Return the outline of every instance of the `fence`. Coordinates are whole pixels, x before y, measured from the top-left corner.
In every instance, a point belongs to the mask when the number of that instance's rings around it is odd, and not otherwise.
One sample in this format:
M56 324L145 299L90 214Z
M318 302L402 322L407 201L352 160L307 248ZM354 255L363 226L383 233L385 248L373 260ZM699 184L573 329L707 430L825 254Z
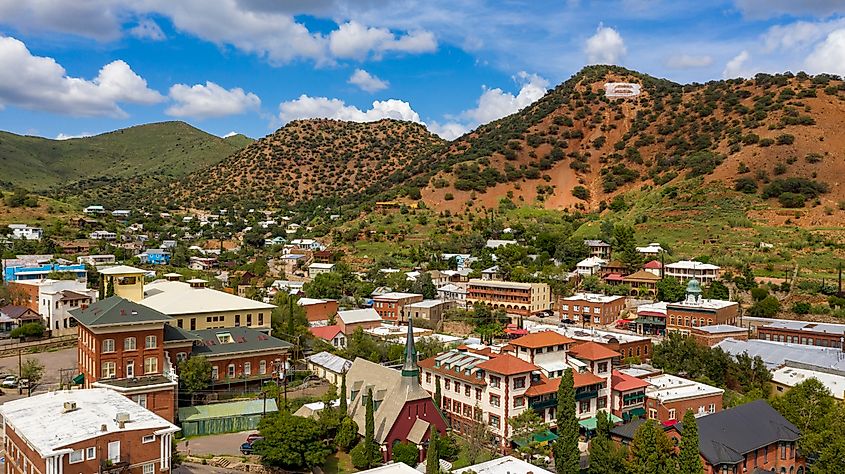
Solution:
M4 342L0 343L0 357L6 357L18 354L19 351L26 353L35 352L39 352L76 345L78 339L76 334L68 335L34 341L20 342Z

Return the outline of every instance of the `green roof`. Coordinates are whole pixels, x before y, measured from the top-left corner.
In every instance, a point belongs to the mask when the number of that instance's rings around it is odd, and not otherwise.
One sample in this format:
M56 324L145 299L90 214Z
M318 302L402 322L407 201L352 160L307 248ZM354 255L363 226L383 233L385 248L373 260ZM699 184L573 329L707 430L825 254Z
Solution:
M288 342L268 335L260 331L245 327L211 329L192 331L201 341L192 348L192 356L212 356L224 354L259 351L277 349L288 349L294 346Z
M597 426L597 419L594 415L593 417L583 420L579 420L579 425L587 430L595 430ZM610 415L610 420L612 424L619 423L623 421L622 419L612 414L607 414Z
M548 430L544 431L544 432L533 435L532 440L534 442L541 443L547 443L558 439L558 435ZM519 447L522 447L528 444L524 438L520 439L514 439L514 443Z
M168 322L173 319L160 312L117 296L113 296L108 298L98 301L83 309L81 308L69 312L81 325L88 327L158 322Z
M173 326L167 323L164 327L164 342L189 341L196 341L200 340L200 337L193 333L177 326Z
M260 400L252 400L232 402L179 408L178 413L180 422L207 420L218 418L233 417L241 415L251 415L262 414L264 411L264 399ZM270 398L266 398L266 413L279 411L275 400Z

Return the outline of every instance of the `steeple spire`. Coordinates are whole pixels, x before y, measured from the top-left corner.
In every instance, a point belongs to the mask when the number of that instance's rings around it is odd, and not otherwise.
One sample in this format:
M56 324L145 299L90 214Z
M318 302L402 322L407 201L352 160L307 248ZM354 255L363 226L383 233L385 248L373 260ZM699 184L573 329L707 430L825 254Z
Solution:
M408 322L408 328L404 358L401 373L403 377L413 377L416 379L419 375L419 369L417 363L417 354L414 343L412 318L409 317Z

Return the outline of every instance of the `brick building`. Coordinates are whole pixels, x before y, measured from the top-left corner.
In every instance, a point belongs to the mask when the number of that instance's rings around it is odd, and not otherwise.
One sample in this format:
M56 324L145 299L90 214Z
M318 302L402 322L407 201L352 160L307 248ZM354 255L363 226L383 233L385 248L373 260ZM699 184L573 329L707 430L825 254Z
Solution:
M426 320L437 326L443 318L446 312L457 307L457 302L448 300L436 299L424 299L424 300L406 305L403 309L402 316L402 320L406 321L410 318Z
M611 401L611 413L621 418L626 422L637 417L644 417L646 414L646 388L649 387L649 383L641 379L621 372L613 369L611 386L612 390Z
M668 374L662 374L643 378L650 386L646 388L646 408L648 418L657 420L664 424L680 420L688 409L699 415L712 414L722 410L722 403L724 390L701 383Z
M338 310L338 302L335 300L330 300L307 298L299 298L296 303L298 306L302 307L309 322L313 322L328 321L331 317L336 315Z
M341 332L347 336L349 336L359 327L364 330L378 327L382 325L382 318L375 310L371 308L366 309L344 310L338 311L337 322Z
M736 340L748 340L748 329L742 327L730 325L713 325L711 326L692 327L691 335L696 342L701 345L711 347L726 339L730 338Z
M702 290L697 280L693 279L688 281L685 300L677 303L668 303L666 307L667 331L685 334L690 334L693 328L704 326L721 325L736 325L738 318L738 303L729 301L702 298Z
M384 321L396 323L406 321L403 317L403 308L409 304L423 301L423 295L414 293L390 292L373 297L373 308Z
M551 294L549 286L544 283L530 283L473 279L468 281L466 302L470 307L477 303L484 304L494 310L500 309L507 313L522 316L527 316L551 309Z
M278 360L284 365L288 354L293 345L287 342L267 335L260 331L244 327L235 327L231 328L209 329L191 332L200 340L193 345L191 356L204 356L212 365L212 387L239 383L244 385L261 383L272 378L274 371L274 361Z
M0 408L4 423L5 474L31 473L50 474L75 473L114 473L143 474L171 472L171 446L173 434L180 429L154 413L108 389L87 389L81 390L51 392L4 403Z
M803 321L757 318L747 318L746 322L756 333L758 339L814 346L842 348L842 342L845 338L845 324L837 324Z
M54 336L77 333L72 324L71 310L86 306L97 300L97 290L88 289L85 282L70 280L39 279L41 280L27 280L9 283L9 287L21 293L24 297L25 305L40 315L46 328L48 328Z
M620 313L625 307L625 297L621 296L607 296L598 294L586 293L576 293L575 295L561 299L560 313L562 319L569 319L584 326L602 326L612 324L620 317Z

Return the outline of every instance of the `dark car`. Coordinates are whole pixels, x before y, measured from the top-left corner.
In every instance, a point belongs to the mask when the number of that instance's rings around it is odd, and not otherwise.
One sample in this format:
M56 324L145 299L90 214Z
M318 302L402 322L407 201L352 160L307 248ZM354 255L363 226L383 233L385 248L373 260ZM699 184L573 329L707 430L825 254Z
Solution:
M563 319L561 322L565 324L574 324L574 321L570 319L566 318L568 319Z
M248 443L243 443L240 448L240 452L244 455L249 455L253 454L253 448L252 444Z

